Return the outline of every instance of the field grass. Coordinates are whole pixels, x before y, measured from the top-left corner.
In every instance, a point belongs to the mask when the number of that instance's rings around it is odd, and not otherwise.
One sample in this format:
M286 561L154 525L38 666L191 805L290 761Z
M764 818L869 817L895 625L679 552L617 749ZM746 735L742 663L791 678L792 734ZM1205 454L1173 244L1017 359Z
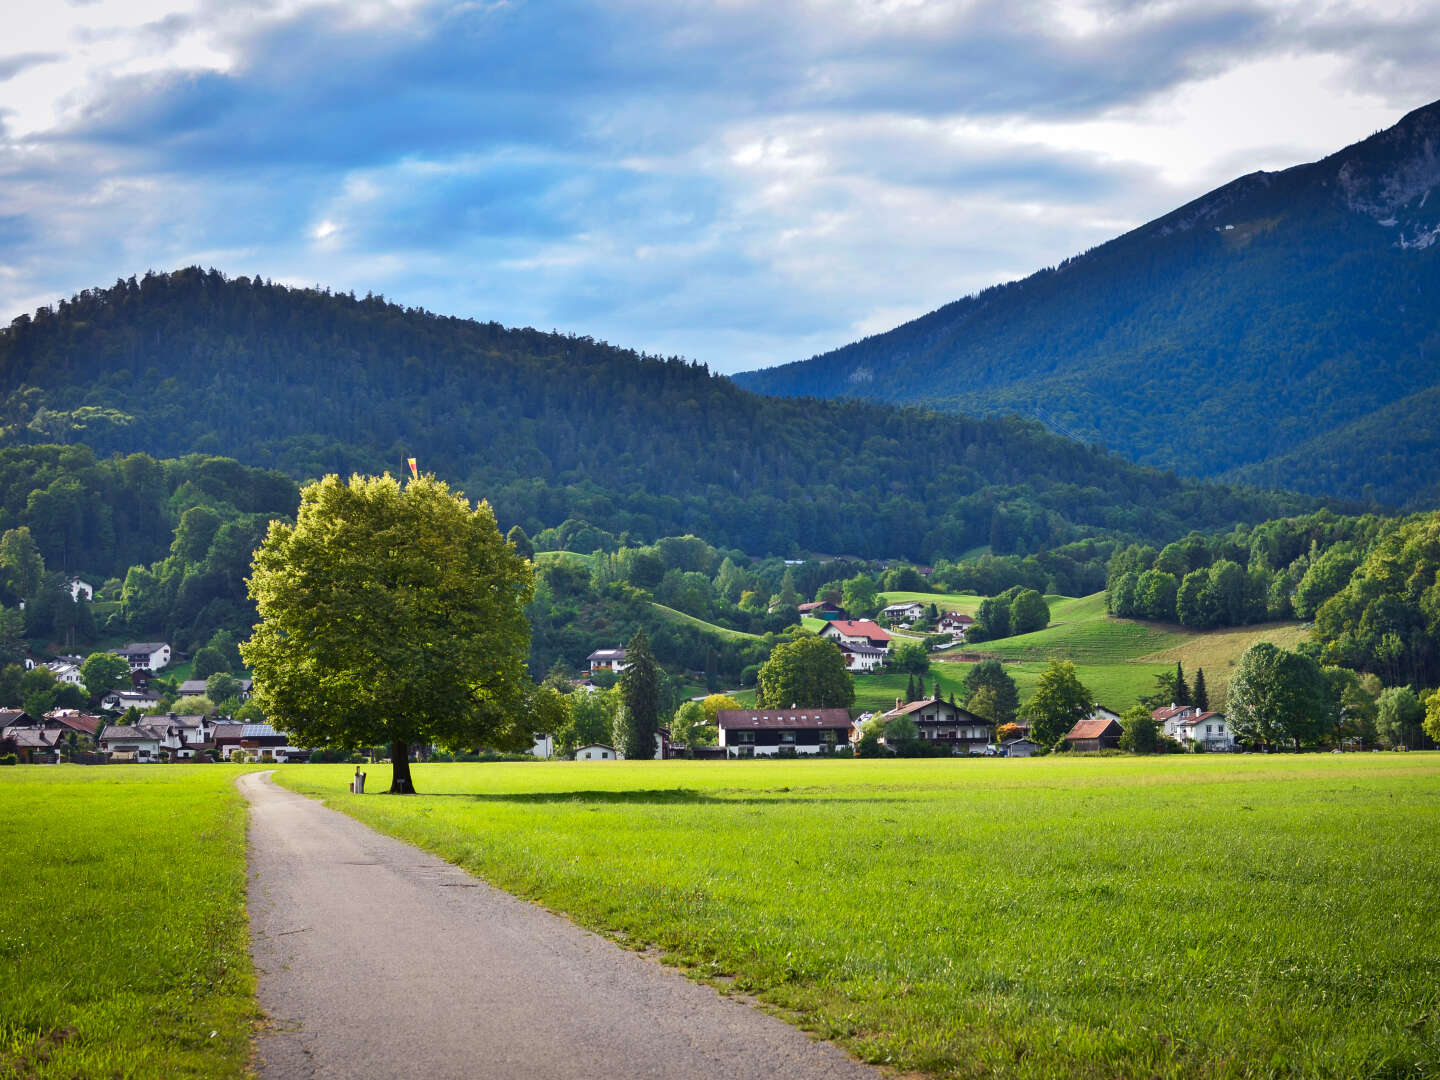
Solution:
M348 766L302 766L279 770L279 781L443 855L498 884L635 946L650 946L701 978L746 992L867 1059L923 1074L959 1077L1420 1077L1440 1072L1440 872L1434 852L1440 820L1440 754L914 761L850 761L417 766L415 798L343 795Z
M1223 708L1229 679L1240 657L1251 645L1264 641L1292 650L1311 636L1308 626L1297 622L1282 622L1254 626L1220 629L1192 634L1178 644L1142 657L1137 662L1174 664L1177 660L1183 663L1188 678L1192 681L1197 669L1204 668L1211 708Z
M35 1078L150 1077L238 1077L247 1075L251 1035L257 1017L245 908L245 809L233 780L241 770L231 766L0 767L0 1076Z
M650 605L669 621L695 626L722 639L737 640L759 640L761 636L720 626L664 605L652 601Z
M899 591L888 591L877 594L882 607L892 604L918 602L928 604L934 603L939 611L952 611L974 616L978 610L982 597L974 594L958 594L927 592Z
M1154 691L1156 674L1173 669L1173 663L1143 664L1132 662L1091 663L1079 662L1076 671L1082 683L1091 690L1096 702L1121 712L1140 697ZM896 696L904 696L907 680L906 674L856 675L854 682L856 693L855 709L893 708ZM929 671L923 678L927 695L937 678L946 697L953 691L960 702L965 698L960 685L972 663L959 661L932 661ZM1016 682L1022 704L1032 696L1038 676L1049 666L1041 661L1005 662L1004 669Z

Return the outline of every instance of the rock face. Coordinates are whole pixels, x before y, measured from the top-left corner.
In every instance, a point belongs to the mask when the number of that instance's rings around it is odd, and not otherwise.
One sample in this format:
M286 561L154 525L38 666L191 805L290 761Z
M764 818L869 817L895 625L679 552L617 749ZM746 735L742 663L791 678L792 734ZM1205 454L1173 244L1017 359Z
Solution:
M1396 125L1314 163L1244 176L1097 248L1021 280L964 298L883 334L801 362L734 377L745 388L780 395L865 397L970 413L1011 412L1034 417L1058 432L1107 445L1136 460L1196 475L1225 477L1413 506L1440 498L1440 449L1415 438L1440 381L1440 101L1407 114Z

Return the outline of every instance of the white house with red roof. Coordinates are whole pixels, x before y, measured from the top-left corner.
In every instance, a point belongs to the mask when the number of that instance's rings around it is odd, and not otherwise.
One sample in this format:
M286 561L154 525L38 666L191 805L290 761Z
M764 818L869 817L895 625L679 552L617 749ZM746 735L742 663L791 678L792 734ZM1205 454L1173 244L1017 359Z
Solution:
M1232 750L1235 745L1234 735L1223 714L1215 711L1200 711L1196 709L1193 713L1177 724L1178 737L1182 742L1198 744L1208 751L1222 752Z
M820 632L820 636L834 641L838 644L846 644L869 647L883 650L887 655L893 638L888 632L871 620L835 620L828 623Z

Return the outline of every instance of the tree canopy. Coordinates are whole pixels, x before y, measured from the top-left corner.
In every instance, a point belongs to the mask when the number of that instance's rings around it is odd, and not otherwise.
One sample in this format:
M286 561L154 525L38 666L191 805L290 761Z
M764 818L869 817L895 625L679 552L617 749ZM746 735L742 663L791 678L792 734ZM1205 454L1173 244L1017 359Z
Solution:
M796 637L793 641L776 645L769 660L761 667L758 678L757 705L768 708L786 708L793 705L804 707L850 707L855 697L853 680L839 648L829 640L807 634Z
M1336 711L1328 683L1318 663L1310 657L1282 649L1267 641L1252 646L1243 654L1229 683L1226 712L1235 736L1242 741L1275 746L1302 745L1315 742L1335 725Z
M531 736L527 713L535 691L525 666L529 632L523 610L532 593L531 566L502 539L488 503L471 504L432 476L422 476L403 485L392 477L352 477L347 484L332 474L303 488L297 524L274 521L256 555L249 585L261 623L240 651L254 674L256 700L270 720L300 742L320 746L389 745L394 769L391 792L414 792L407 758L412 745L431 742L447 747L525 748Z
M1068 660L1051 660L1037 680L1035 691L1023 712L1031 725L1031 738L1041 746L1050 746L1067 733L1078 722L1088 717L1094 708L1093 694L1080 682L1074 663Z

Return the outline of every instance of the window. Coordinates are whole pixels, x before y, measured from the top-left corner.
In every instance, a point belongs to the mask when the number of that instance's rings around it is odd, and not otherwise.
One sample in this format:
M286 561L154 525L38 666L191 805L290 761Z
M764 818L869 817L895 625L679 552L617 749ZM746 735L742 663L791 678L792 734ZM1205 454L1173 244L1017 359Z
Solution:
M822 744L831 747L835 746L837 739L837 732L833 729L825 729L820 734L820 739Z
M739 745L753 745L755 741L755 733L752 731L740 731L736 733L736 743Z
M779 732L779 741L781 746L793 746L796 742L796 733L792 730L783 730Z

